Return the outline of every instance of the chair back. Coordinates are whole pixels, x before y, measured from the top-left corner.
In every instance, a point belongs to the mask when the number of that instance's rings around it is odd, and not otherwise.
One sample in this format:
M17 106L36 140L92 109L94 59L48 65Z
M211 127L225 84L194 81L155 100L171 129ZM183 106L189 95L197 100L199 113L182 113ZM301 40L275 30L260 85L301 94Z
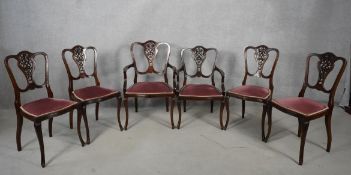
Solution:
M259 45L261 46L253 47L255 46L250 46L246 47L244 51L245 67L245 73L242 85L245 85L248 77L252 77L253 76L266 79L269 79L269 88L273 93L273 87L274 89L273 82L273 77L275 70L276 65L279 58L279 50L275 48L269 48L268 46L264 45ZM253 50L254 54L254 59L257 64L256 68L257 68L255 72L250 74L248 66L248 51L251 51L249 50ZM275 52L275 56L270 59L274 59L273 64L268 75L265 75L263 72L265 65L267 61L270 57L270 52Z
M46 53L42 52L38 52L34 53L27 51L22 51L15 55L10 55L6 57L4 61L6 69L8 73L11 80L12 85L14 89L15 95L15 106L17 107L21 106L21 93L24 92L31 90L40 89L45 87L49 98L52 98L53 96L52 90L51 90L49 82L49 76L48 57ZM33 76L36 66L36 58L44 58L45 73L44 78L44 82L41 84L37 84ZM26 84L25 88L23 88L19 87L19 86L12 69L10 63L9 63L12 59L17 61L17 65L18 69L22 72L26 80ZM38 56L42 56L43 57L38 57Z
M303 97L307 88L313 89L329 94L328 106L331 110L332 109L334 105L334 98L336 90L347 64L347 63L346 59L342 57L338 57L332 53L331 52L327 52L322 54L313 53L309 55L308 56L306 60L306 68L304 81L301 91L300 89L299 97ZM309 74L310 70L311 60L312 56L318 58L317 66L318 72L318 78L316 83L311 85L309 81ZM335 63L339 61L341 61L341 65L334 80L330 89L326 89L324 85L325 85L325 81L330 73L332 72L335 66Z

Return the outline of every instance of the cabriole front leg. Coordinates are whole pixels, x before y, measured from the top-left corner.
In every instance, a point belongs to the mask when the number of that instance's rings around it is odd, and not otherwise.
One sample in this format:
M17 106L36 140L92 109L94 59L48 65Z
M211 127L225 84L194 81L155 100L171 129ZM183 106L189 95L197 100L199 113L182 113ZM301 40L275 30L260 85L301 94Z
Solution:
M242 118L244 118L245 114L245 100L242 100Z
M20 151L22 150L21 143L21 137L23 122L23 116L19 113L21 112L16 111L17 117L17 123L16 138L17 150Z
M73 129L73 111L70 111L69 114L69 125L70 129Z
M89 127L87 118L86 109L86 105L83 105L82 107L82 111L83 119L85 124L86 132L87 137L86 144L90 144L90 138Z
M120 114L122 100L120 96L118 96L117 99L117 120L120 130L123 131L123 127L121 123Z
M77 108L77 130L79 139L81 143L82 147L84 147L85 143L82 137L81 132L81 119L83 115L82 114L82 109L80 106L78 110Z
M181 121L181 111L182 113L181 108L181 100L179 99L177 99L177 105L179 118L178 119L177 129L180 129ZM185 100L184 101L185 103Z
M329 152L330 152L332 139L331 123L331 113L328 112L326 116L325 117L325 123L327 134L327 146L326 151Z
M267 104L264 103L263 106L262 116L261 123L261 128L262 132L261 130L261 135L262 141L265 141L266 140L265 131L265 121L267 110Z
M171 122L171 128L174 129L175 128L174 123L173 117L174 105L175 101L173 97L171 100L170 118Z
M95 112L96 122L99 118L99 103L96 103Z
M124 105L126 117L125 119L125 123L124 130L127 130L128 128L128 97L125 97L124 100Z
M49 137L52 137L52 130L53 118L50 118L48 124L49 133Z
M222 100L221 103L219 118L219 120L221 127L222 130L226 130L228 126L229 118L229 103L228 105L229 101L226 99L228 98L226 98ZM223 125L223 114L224 108L226 109L227 113L227 115L225 123Z
M301 128L301 141L300 146L299 161L299 165L302 165L303 164L304 154L304 149L306 137L309 125L309 121L304 121L301 119L299 119L299 121Z
M41 122L34 122L35 131L36 133L40 148L41 156L41 165L44 169L45 165L45 158L44 147L43 138L42 131Z
M262 141L267 142L268 142L269 137L271 132L272 124L272 107L269 103L265 102L263 106L262 117ZM268 116L268 124L267 133L265 133L265 119L267 114Z

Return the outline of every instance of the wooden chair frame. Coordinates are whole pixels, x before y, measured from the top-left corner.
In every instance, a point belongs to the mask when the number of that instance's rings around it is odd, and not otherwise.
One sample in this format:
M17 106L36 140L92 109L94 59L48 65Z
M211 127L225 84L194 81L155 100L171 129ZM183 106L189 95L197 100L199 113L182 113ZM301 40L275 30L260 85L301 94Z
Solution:
M100 86L100 81L97 74L97 51L94 47L90 46L86 48L80 45L77 45L70 49L66 49L62 50L62 57L67 73L69 81L69 85L68 90L71 101L72 100L82 103L82 107L83 115L86 116L86 105L94 103L96 104L95 110L95 114L96 120L98 120L99 108L99 103L106 100L114 98L118 99L117 100L117 119L118 125L121 131L123 130L120 119L120 113L121 101L122 101L120 92L118 92L114 95L106 96L100 98L96 98L89 100L84 101L75 97L73 93L74 89L74 81L76 80L93 77L95 81L95 86ZM93 73L89 75L86 73L85 64L87 58L86 53L87 50L92 50L94 54L93 59L94 57L93 68ZM79 75L76 77L72 75L70 68L67 61L66 54L68 52L72 53L72 58L78 67ZM69 121L70 125L70 128L73 128L73 114L74 113L70 112L70 117ZM90 143L90 137L87 138L87 143ZM87 135L89 136L89 131Z
M177 104L179 115L178 129L180 128L181 120L181 101L183 101L184 112L186 112L186 100L206 100L210 101L211 108L210 109L212 114L213 110L214 101L221 101L220 114L220 126L223 131L228 125L229 115L228 111L229 107L227 101L229 100L225 96L225 87L224 83L225 75L223 71L218 67L216 66L216 62L218 55L217 49L213 48L206 48L202 46L196 46L192 48L181 49L181 60L182 64L180 68L177 72L177 81L178 87L180 83L179 80L179 76L182 71L184 76L182 88L177 87L178 91L178 97ZM214 78L215 72L219 73L221 77L221 89L222 97L195 97L197 96L189 97L183 97L179 96L179 94L187 83L187 78L195 78L199 77L206 78L211 78L212 85L215 87L215 82ZM215 58L212 70L209 75L204 75L202 71L202 65L206 58L206 54L210 51L215 51ZM184 58L184 52L188 50L192 52L192 56L197 67L195 74L189 75L186 69ZM227 114L227 118L225 124L223 124L223 110L226 106Z
M81 106L77 103L71 106L61 110L38 117L33 117L26 113L21 110L22 103L21 102L21 94L27 91L44 88L46 89L48 98L54 98L49 82L49 74L48 57L46 53L40 52L32 53L28 51L22 51L15 55L10 55L6 57L4 61L6 69L8 73L14 90L15 96L15 100L14 104L16 112L17 118L16 142L18 151L22 151L21 141L21 137L23 122L23 117L34 122L34 126L37 137L39 143L41 155L41 166L45 168L45 154L41 123L45 120L49 120L48 126L49 130L49 137L52 137L52 128L53 118L74 110L77 109L78 113L77 121L77 125L78 135L82 146L86 145L82 138L80 130L81 117L82 111ZM33 77L33 73L35 69L35 58L38 56L43 56L45 63L45 79L43 84L37 84ZM18 86L17 82L10 65L9 62L12 58L17 61L17 65L25 77L27 84L25 88L23 89ZM83 116L84 121L87 119Z
M149 40L143 43L141 42L135 42L131 44L130 49L131 56L132 60L132 63L124 67L123 72L124 77L123 88L124 104L126 115L126 119L124 129L127 130L128 126L128 120L129 116L128 109L128 98L134 98L135 106L135 112L138 112L138 97L153 98L164 97L166 104L166 111L169 112L169 99L171 99L171 109L170 114L171 124L171 128L174 129L173 112L176 94L176 73L177 75L176 69L173 65L169 64L170 50L170 44L163 42L158 42L151 40ZM168 83L167 71L169 67L173 72L173 94L169 95L170 94L127 94L127 82L128 78L127 76L127 72L130 68L134 68L134 77L133 81L135 85L138 81L138 75L153 74L157 74L163 76L166 84ZM148 67L146 71L138 71L136 64L136 59L134 53L134 47L137 45L142 46L144 51L144 55L148 63ZM154 61L156 58L158 51L158 47L163 45L167 46L167 53L165 65L163 70L159 71L155 70L154 65Z
M347 62L345 58L335 56L333 53L328 52L321 54L313 53L309 55L306 60L306 68L303 86L300 91L298 97L304 97L306 89L308 88L320 91L329 94L328 107L326 111L314 114L307 117L299 113L288 110L278 105L273 102L270 108L274 107L279 110L283 112L298 118L299 125L298 130L298 137L301 137L300 148L299 161L299 165L303 164L304 151L304 147L308 128L310 121L321 117L325 116L325 123L327 134L327 146L326 151L330 153L332 139L331 124L331 119L334 106L334 99L337 88L347 64ZM317 83L315 85L311 85L309 82L310 61L312 57L317 57L319 60L317 64L318 72L319 72L318 77ZM332 86L329 90L324 87L325 81L329 74L334 68L335 64L335 62L340 61L343 63L342 64L338 73Z
M262 141L267 142L269 134L270 136L272 122L271 115L270 104L272 97L274 87L273 82L273 78L276 66L279 59L279 50L275 48L270 48L265 45L260 45L256 47L252 46L246 47L244 51L245 67L244 78L242 82L242 86L246 85L246 80L247 82L248 77L252 77L254 76L259 78L268 79L270 92L269 97L264 99L255 97L238 95L239 94L234 94L228 91L226 94L228 98L233 97L240 99L242 99L242 118L244 118L245 112L245 101L249 101L262 103L263 105L261 124L262 136ZM250 73L248 69L248 56L247 52L252 49L254 52L254 57L257 64L257 69L255 73ZM265 64L269 58L269 54L274 51L275 53L274 61L269 74L267 75L264 74L263 71ZM268 112L268 130L266 135L265 133L265 119Z

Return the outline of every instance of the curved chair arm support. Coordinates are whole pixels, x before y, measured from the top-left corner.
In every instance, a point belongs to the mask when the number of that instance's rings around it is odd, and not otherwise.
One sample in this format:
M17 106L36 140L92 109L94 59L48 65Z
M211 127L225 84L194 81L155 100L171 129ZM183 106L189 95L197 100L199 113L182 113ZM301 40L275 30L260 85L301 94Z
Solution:
M176 67L168 63L167 66L167 68L171 68L172 70L173 84L173 91L176 92L177 92L178 86L177 79L178 81L178 76L177 72ZM167 75L167 72L166 73Z
M184 72L183 87L186 83L187 77L185 71L185 66L183 63L180 68L176 71L177 81L177 91L179 91L180 87L180 73L183 72Z
M127 87L127 73L128 69L133 68L135 69L135 64L133 63L131 64L130 64L124 67L123 72L124 77L123 90L123 94L125 94ZM134 82L136 79L135 77ZM136 78L136 75L135 76Z
M225 87L224 83L225 75L224 71L219 68L216 66L215 65L214 72L217 71L221 76L221 86L222 94L226 93L225 92ZM212 84L215 85L214 79L214 75L213 73L212 80Z

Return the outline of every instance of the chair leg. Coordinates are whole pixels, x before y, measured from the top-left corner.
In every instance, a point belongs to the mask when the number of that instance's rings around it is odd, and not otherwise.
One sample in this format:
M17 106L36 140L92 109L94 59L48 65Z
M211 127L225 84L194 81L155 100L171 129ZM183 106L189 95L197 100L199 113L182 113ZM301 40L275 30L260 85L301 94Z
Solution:
M326 151L329 152L330 152L332 139L331 123L331 112L330 114L328 113L325 117L325 123L327 134L327 147Z
M174 98L172 98L171 101L170 118L171 120L171 127L173 130L175 126L174 125L173 115L174 107Z
M261 133L261 137L262 141L265 141L266 140L265 127L265 120L267 112L267 103L266 105L264 102L263 107L261 122L261 131L262 129Z
M17 150L20 151L22 150L21 143L21 137L23 122L23 116L19 114L21 113L16 110L17 118L17 123L16 138Z
M268 130L266 135L265 142L267 143L271 133L272 123L272 105L270 104L269 103L267 111L268 115Z
M136 97L134 98L135 102L135 112L138 112L138 98Z
M70 111L69 114L69 125L70 129L73 129L73 111Z
M79 139L81 143L82 147L84 147L85 143L82 137L81 132L81 119L83 115L82 114L82 107L79 107L77 110L77 130Z
M211 100L211 109L210 107L211 111L209 112L213 113L213 108L214 102L215 101Z
M301 139L300 148L299 161L299 165L302 165L303 163L304 153L304 149L306 137L309 125L309 122L308 121L304 121L300 119L299 118L299 122L301 126Z
M85 125L86 129L86 133L87 137L86 144L90 144L90 138L89 129L87 117L86 111L86 107L84 104L82 107L83 118Z
M181 121L181 111L182 113L181 108L181 101L179 98L177 101L177 105L179 116L178 120L177 129L180 129ZM185 100L184 101L185 103Z
M41 165L44 169L45 165L45 158L44 147L43 138L42 131L41 122L35 122L34 124L35 130L39 144L40 148L41 156Z
M224 130L226 130L229 122L229 114L230 116L229 109L229 98L230 97L226 98L225 103L225 105L227 113L227 117Z
M169 112L169 98L167 97L165 98L166 112Z
M127 130L128 128L128 117L129 119L128 112L128 98L126 98L128 97L124 98L124 104L126 117L125 122L124 130Z
M300 137L301 137L301 126L299 121L298 126L298 132L297 136Z
M221 128L222 130L226 130L228 125L229 119L229 98L225 98L221 103L220 114L220 122ZM226 109L226 113L227 113L225 124L223 124L223 114L224 108Z
M120 116L121 104L122 100L120 96L118 96L117 99L117 120L120 130L123 131L123 127L121 123Z
M96 103L95 112L96 122L99 118L99 103Z
M49 133L49 137L52 137L52 128L53 118L50 118L48 124Z
M223 119L223 114L224 106L225 104L223 103L225 103L224 100L222 100L220 106L220 124L221 130L224 130Z
M183 108L184 112L186 112L186 100L183 100L183 106L184 110Z
M242 100L242 118L244 118L245 114L245 100Z

